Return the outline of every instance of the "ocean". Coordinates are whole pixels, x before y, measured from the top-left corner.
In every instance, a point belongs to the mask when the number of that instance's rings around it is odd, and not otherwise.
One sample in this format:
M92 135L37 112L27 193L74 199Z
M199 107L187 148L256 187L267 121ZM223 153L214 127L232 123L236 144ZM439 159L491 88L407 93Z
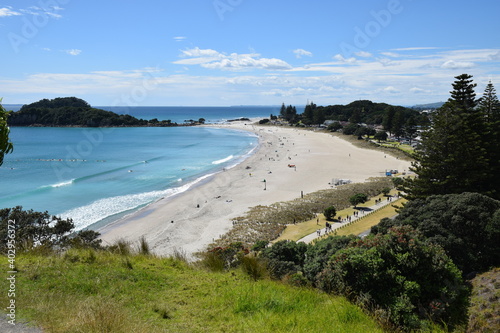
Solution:
M210 175L238 164L252 153L258 145L258 138L250 132L207 127L127 128L50 128L12 127L10 136L14 146L14 153L5 156L4 164L0 167L0 208L19 206L37 211L47 211L52 215L73 219L77 230L110 222L122 216L133 212L163 197L167 197L187 190ZM205 118L210 124L241 117L264 117L279 113L279 108L271 107L183 108L163 107L131 107L126 113L145 119L169 119L180 124L183 120Z

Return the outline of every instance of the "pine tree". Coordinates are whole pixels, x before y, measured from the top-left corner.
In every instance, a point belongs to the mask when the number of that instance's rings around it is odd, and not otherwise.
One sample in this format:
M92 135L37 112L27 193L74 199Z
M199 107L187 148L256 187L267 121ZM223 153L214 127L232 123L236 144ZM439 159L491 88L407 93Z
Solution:
M403 112L399 110L394 114L392 121L392 125L390 131L391 132L398 138L402 136L403 134Z
M422 133L422 141L416 151L415 161L410 169L418 175L415 179L407 182L406 188L409 198L425 197L430 195L469 192L476 192L491 195L491 176L488 160L488 152L485 146L484 136L486 132L485 122L481 112L476 107L477 102L475 98L474 88L476 85L472 83L472 76L465 74L456 77L451 94L451 98L434 114L432 125L428 130Z
M385 131L389 131L389 135L390 133L392 136L393 119L395 114L395 111L394 107L390 106L385 110L385 111L382 124Z
M478 108L481 111L486 123L486 128L487 132L485 136L485 145L488 151L489 165L489 171L492 176L490 184L492 196L496 198L500 198L500 138L500 103L496 95L496 91L493 85L490 81L486 88L482 98L480 99Z

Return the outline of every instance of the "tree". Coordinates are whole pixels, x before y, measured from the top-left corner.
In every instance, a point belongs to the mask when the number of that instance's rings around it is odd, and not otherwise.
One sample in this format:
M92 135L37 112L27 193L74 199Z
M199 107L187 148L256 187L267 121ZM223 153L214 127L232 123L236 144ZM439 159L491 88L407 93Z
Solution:
M482 97L480 98L478 107L484 117L486 124L487 132L485 135L485 143L489 156L489 173L493 176L490 183L492 191L492 196L496 198L500 198L500 177L497 176L500 174L500 149L500 103L496 95L496 91L493 85L490 81L485 90Z
M422 141L415 151L414 157L415 161L410 169L417 174L416 179L408 180L405 189L409 198L422 198L430 195L469 192L477 192L492 195L491 181L493 177L489 170L487 145L485 144L484 139L487 129L480 111L475 108L476 104L473 84L470 75L464 74L456 77L457 81L453 85L452 97L434 114L431 127L422 133Z
M368 201L368 197L367 195L362 193L359 193L354 195L349 198L350 203L354 206L355 209L358 204L366 203L364 202Z
M396 111L394 107L393 106L389 106L384 112L383 120L382 124L385 131L389 131L390 134L392 134L393 123L393 119Z
M71 219L63 219L59 217L49 215L48 212L37 212L32 210L24 211L20 205L14 208L6 208L0 210L0 240L0 250L4 251L6 247L5 241L8 237L11 224L9 221L16 221L13 225L15 229L16 244L19 250L29 250L41 246L49 249L62 248L73 245L97 247L100 246L99 233L92 231L81 231L73 235L74 224Z
M4 155L13 152L13 143L9 140L9 136L10 130L7 124L8 113L3 107L1 103L2 99L0 97L0 167L3 163Z
M383 131L377 131L374 136L374 139L378 140L378 142L382 141L386 141L388 139L388 135L387 132Z
M306 120L312 123L314 119L314 112L316 108L316 105L312 102L308 104L307 104L304 110L303 115L304 120Z
M392 126L390 130L391 133L398 138L399 138L404 134L403 127L404 123L403 112L399 110L394 114L394 116L392 122Z
M411 145L413 139L415 138L415 134L417 133L417 125L414 117L409 117L407 121L405 123L403 128L404 136L409 139Z
M491 81L490 81L486 87L482 97L480 99L478 104L480 109L483 113L486 119L486 123L492 123L500 120L500 103L496 94L496 90Z
M324 210L324 214L325 218L329 221L331 221L335 218L336 214L336 210L334 206L329 206Z
M357 109L355 109L352 114L350 118L349 117L349 122L355 124L361 123L361 110Z
M413 200L407 203L394 220L384 219L379 225L372 228L372 233L386 233L391 226L409 225L418 230L431 242L442 246L458 267L466 274L475 271L484 271L492 267L500 265L500 241L500 202L484 195L476 193L439 195Z

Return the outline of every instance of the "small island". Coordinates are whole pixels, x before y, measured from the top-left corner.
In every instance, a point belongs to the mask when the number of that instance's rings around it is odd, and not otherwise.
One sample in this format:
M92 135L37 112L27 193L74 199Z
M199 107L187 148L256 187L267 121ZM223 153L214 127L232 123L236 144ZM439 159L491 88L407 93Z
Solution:
M37 102L25 105L18 111L9 114L8 122L9 126L54 127L161 127L192 126L200 124L204 122L203 117L198 121L193 121L183 124L179 124L170 120L161 120L155 119L149 120L139 119L127 114L118 114L110 111L94 108L84 100L74 97L63 97L65 98L43 99Z

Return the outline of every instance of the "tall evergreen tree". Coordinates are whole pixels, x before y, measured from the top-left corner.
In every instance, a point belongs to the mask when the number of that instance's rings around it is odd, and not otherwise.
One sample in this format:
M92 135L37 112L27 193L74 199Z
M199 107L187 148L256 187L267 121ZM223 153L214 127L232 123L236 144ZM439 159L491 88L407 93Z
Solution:
M394 107L393 106L389 106L385 111L384 113L383 120L382 124L385 131L389 131L390 134L392 134L393 120L395 113L396 112Z
M422 141L416 151L415 161L410 169L418 175L415 179L407 182L406 190L410 198L426 197L430 195L469 192L476 192L491 195L491 176L488 160L488 153L484 143L484 136L487 130L481 113L477 109L474 89L476 85L472 83L472 76L465 74L456 77L450 99L434 114L432 126L428 130L422 133Z
M485 119L487 132L485 135L485 145L488 151L489 167L489 171L492 176L490 184L493 197L500 198L500 138L500 103L496 94L496 91L493 85L490 81L486 88L482 98L479 101L479 105L478 107Z
M404 122L403 116L403 112L399 109L394 115L392 121L392 126L390 130L397 138L401 137L404 134L403 129Z
M307 104L304 110L303 115L304 120L308 121L309 122L313 122L314 120L314 112L316 108L316 105L312 102Z

